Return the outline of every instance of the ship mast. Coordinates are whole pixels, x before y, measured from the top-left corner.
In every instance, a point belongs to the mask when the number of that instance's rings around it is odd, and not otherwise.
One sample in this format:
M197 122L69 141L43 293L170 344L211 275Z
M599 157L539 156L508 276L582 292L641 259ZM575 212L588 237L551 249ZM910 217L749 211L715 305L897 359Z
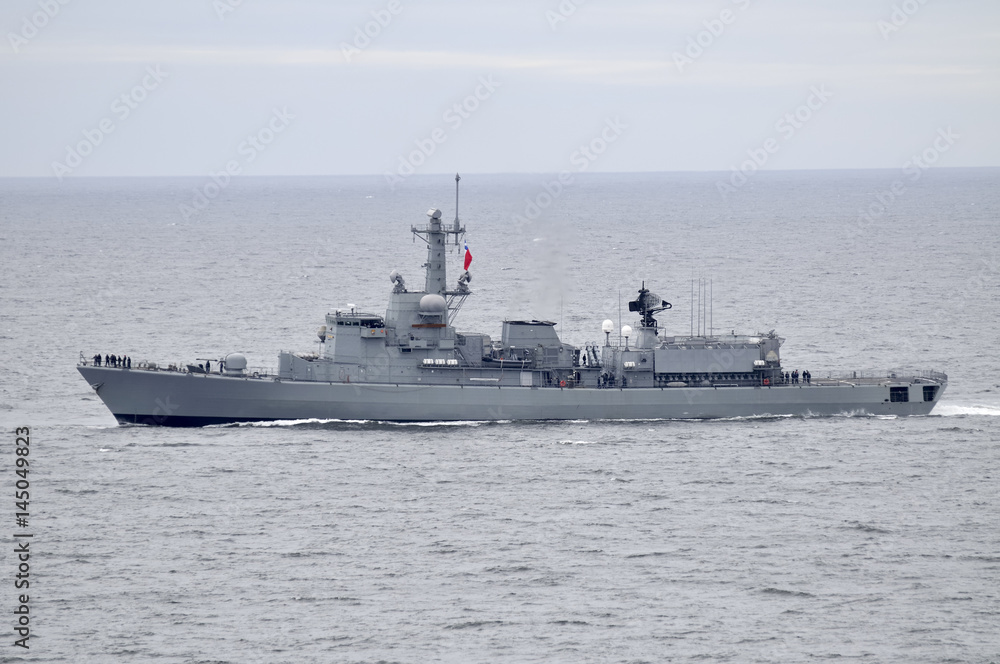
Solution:
M459 245L459 236L465 234L465 229L461 225L458 215L457 207L458 203L458 184L461 177L456 173L456 215L454 225L449 227L442 223L442 212L438 209L432 209L427 212L429 219L428 225L424 228L411 227L411 232L426 242L428 246L428 259L424 266L426 271L425 292L447 296L467 295L468 291L457 290L452 291L447 288L446 247L450 236L454 236L455 246Z

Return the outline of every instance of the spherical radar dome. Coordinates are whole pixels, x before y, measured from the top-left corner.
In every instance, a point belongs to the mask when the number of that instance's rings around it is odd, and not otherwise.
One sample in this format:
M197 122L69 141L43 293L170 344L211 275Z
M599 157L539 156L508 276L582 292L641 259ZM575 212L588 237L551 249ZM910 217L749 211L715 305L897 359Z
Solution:
M426 316L439 315L443 314L447 308L447 302L443 296L436 294L427 294L422 297L419 303L419 313Z
M602 331L607 334L609 334L614 331L614 325L613 320L607 319L602 322Z

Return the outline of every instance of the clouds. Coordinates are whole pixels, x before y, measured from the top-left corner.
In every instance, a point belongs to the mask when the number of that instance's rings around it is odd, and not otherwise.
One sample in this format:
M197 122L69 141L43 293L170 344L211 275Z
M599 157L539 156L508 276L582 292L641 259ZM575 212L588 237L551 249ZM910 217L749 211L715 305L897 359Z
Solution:
M599 164L601 170L724 170L767 136L778 116L816 84L837 89L837 100L768 162L767 168L897 167L938 125L953 125L970 138L948 155L949 165L998 165L1000 138L993 119L1000 110L999 6L985 0L925 0L914 13L889 0L795 3L790 0L717 0L705 3L580 0L483 2L381 0L361 3L261 0L226 0L223 12L209 0L181 0L171 3L49 0L61 8L29 39L0 53L0 81L11 94L0 111L7 138L0 156L0 175L45 175L66 144L100 119L108 102L147 67L159 65L172 71L171 85L151 98L72 175L206 175L275 107L287 107L298 116L296 131L252 165L253 174L381 173L438 123L447 108L483 75L503 83L493 99L424 163L422 172L559 171L572 148L613 115L628 119L630 131ZM0 9L0 26L15 37L46 0L13 0ZM887 39L879 25L899 10L907 17ZM698 43L699 56L681 71L674 56ZM359 31L370 43L345 58L344 44L355 46ZM736 17L719 29L725 11Z

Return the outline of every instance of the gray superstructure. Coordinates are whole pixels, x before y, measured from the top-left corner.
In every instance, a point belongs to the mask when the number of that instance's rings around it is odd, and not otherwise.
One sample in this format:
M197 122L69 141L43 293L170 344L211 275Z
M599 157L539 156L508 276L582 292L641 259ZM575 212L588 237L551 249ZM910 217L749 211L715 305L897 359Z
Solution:
M120 422L175 426L197 426L245 421L323 419L398 421L718 418L775 415L890 414L929 414L947 386L947 376L933 371L914 375L849 375L791 382L780 362L782 339L774 333L747 335L716 335L711 328L684 336L663 335L654 316L672 307L643 286L628 309L639 317L635 329L623 327L623 343L611 343L612 322L604 321L605 343L577 347L561 341L552 321L504 320L498 341L484 334L458 332L452 324L470 292L471 273L464 269L452 288L447 283L447 246L458 245L465 231L456 214L454 223L443 222L440 210L431 209L427 226L410 230L428 244L423 289L410 291L401 274L391 272L392 292L384 315L363 312L354 307L329 313L320 332L320 353L279 353L277 372L250 372L242 355L233 352L208 371L201 365L161 367L147 361L128 368L100 366L84 359L77 368Z

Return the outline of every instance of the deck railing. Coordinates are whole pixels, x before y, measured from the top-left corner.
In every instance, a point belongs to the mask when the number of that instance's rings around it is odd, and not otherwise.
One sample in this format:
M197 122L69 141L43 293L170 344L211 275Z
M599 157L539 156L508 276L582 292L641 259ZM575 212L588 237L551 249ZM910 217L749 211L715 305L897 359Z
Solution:
M832 382L855 383L874 383L893 380L906 381L918 379L942 383L946 383L948 379L947 374L932 370L917 371L897 369L882 371L864 370L860 371L828 372L824 375L812 375L812 384L828 384ZM203 373L198 371L190 372L186 366L190 363L177 362L164 364L145 361L133 361L130 371L162 371L184 373ZM755 386L760 384L757 379L751 380L714 378L705 376L716 387L736 387ZM246 369L241 376L249 378L269 378L277 375L277 371L272 367L253 366ZM804 386L808 385L800 375L799 382L794 384L778 381L771 383L769 387ZM92 360L81 353L78 366L107 366L103 364L96 365ZM656 379L653 385L657 387L667 387L667 381ZM214 364L211 374L219 375L218 364Z
M207 372L191 371L187 368L188 364L198 366L194 363L175 362L171 363L159 363L147 361L133 361L131 367L126 368L119 365L107 365L103 363L97 364L91 359L81 355L77 366L85 366L128 370L133 371L153 371L202 374ZM249 366L243 372L242 377L268 378L278 374L273 367ZM219 375L219 364L214 364L210 375ZM222 375L233 375L223 373Z
M947 381L947 374L938 371L930 370L918 371L897 369L884 371L869 371L829 372L824 376L813 376L814 380L820 379L849 381L854 380L890 380L895 379L904 380L916 378L931 380L942 382Z

